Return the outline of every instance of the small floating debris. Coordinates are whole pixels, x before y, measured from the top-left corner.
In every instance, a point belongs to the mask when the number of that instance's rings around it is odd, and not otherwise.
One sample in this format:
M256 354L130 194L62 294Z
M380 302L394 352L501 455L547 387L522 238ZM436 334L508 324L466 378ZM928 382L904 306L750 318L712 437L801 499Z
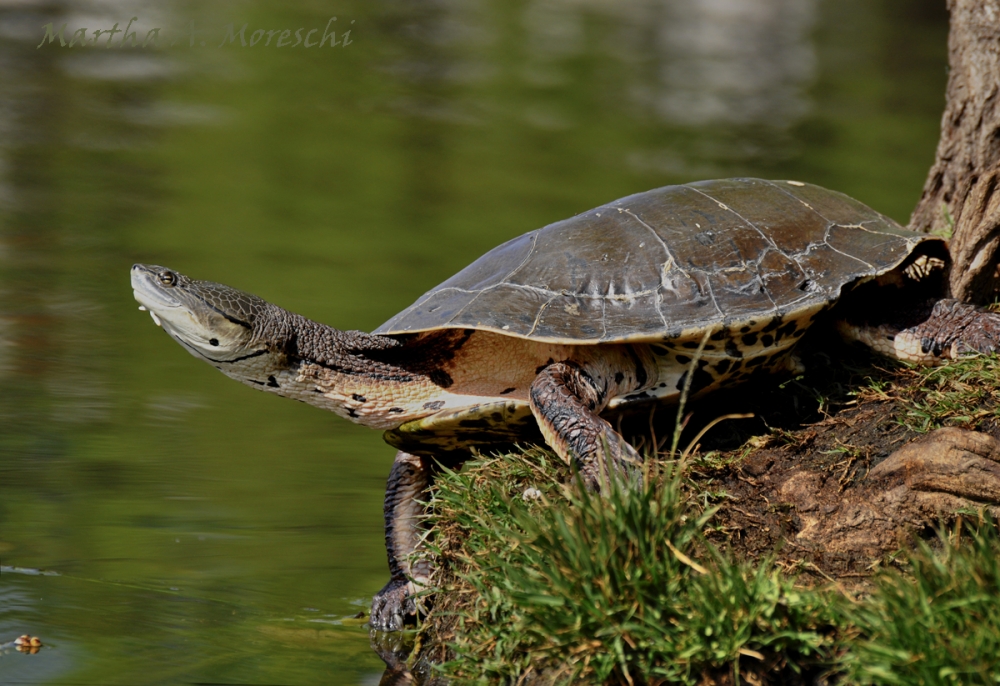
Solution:
M4 643L0 643L0 652L4 652L13 648L22 653L33 654L38 653L43 644L40 638L36 636L32 636L25 634L12 641Z

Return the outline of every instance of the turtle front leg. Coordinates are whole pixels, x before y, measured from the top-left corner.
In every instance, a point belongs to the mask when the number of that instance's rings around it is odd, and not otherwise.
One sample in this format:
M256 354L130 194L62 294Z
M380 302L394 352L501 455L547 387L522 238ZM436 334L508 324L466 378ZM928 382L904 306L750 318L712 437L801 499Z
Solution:
M643 459L609 423L596 414L606 405L606 391L584 370L572 363L560 362L550 365L540 372L531 386L529 396L530 406L547 443L565 461L575 460L588 487L606 491L612 474L621 475L633 472Z
M1000 348L1000 315L955 299L942 299L933 303L905 309L892 315L889 322L854 324L842 321L839 325L842 334L849 340L857 340L883 355L918 364L935 365L970 354L997 352Z
M903 331L896 337L903 340L896 344L897 350L906 345L913 356L930 355L937 359L944 358L955 359L971 353L992 353L1000 349L1000 315L955 299L943 299L934 304L930 317L919 325Z
M411 556L422 544L423 529L420 525L420 518L424 512L423 500L432 481L434 465L432 459L398 451L387 484L384 503L385 534L390 580L373 598L370 616L371 628L386 631L400 631L406 622L415 618L418 611L413 597L430 578L430 565L426 562L411 563Z

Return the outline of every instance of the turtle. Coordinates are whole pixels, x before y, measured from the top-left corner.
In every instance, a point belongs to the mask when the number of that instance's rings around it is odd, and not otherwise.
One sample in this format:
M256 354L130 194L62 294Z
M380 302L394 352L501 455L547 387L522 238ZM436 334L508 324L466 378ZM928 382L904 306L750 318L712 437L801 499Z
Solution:
M728 179L669 186L632 195L508 240L425 294L371 333L337 330L225 285L191 279L163 266L135 264L130 272L135 299L186 350L243 384L329 410L351 421L384 431L385 442L397 449L384 498L385 532L390 580L373 598L369 625L380 630L398 630L417 613L414 596L428 581L430 562L412 554L421 544L420 520L427 490L441 466L458 467L474 447L482 452L517 443L544 442L561 458L576 465L589 488L602 489L614 475L635 473L643 458L611 425L615 414L657 403L674 403L685 389L695 398L759 376L795 368L794 347L820 317L833 317L841 334L884 355L931 366L967 354L996 351L1000 337L1000 316L941 295L948 266L947 244L939 237L915 233L846 195L794 180Z

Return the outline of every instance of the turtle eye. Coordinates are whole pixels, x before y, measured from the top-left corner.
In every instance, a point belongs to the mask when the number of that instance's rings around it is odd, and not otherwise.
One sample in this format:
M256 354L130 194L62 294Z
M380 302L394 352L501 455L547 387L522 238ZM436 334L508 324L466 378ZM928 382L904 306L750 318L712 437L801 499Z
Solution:
M159 274L159 279L162 285L170 287L175 285L177 280L175 274L170 271L164 271Z

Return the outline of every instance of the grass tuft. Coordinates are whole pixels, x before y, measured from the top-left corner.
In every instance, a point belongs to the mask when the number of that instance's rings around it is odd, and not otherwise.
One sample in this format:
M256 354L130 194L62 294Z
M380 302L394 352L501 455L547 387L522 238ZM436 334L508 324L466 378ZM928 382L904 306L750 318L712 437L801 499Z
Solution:
M452 591L469 601L437 612L451 613L455 627L450 646L456 658L445 666L450 676L488 682L513 683L532 674L545 673L546 684L584 680L596 683L698 683L707 671L728 671L737 683L743 670L765 667L795 672L828 659L834 648L833 630L837 601L831 593L797 589L768 562L756 568L732 562L704 539L702 532L711 516L685 494L676 468L661 465L638 487L626 489L613 485L606 497L590 493L577 481L572 488L557 485L566 468L550 460L538 464L521 455L483 461L439 479L435 503L439 550L462 580ZM540 489L540 496L526 502L521 496L527 486Z
M848 642L843 661L847 683L874 684L1000 684L1000 538L994 525L988 522L976 530L959 524L953 536L941 536L941 551L935 551L923 542L911 556L908 570L884 572L876 581L876 590L865 601L845 608L843 624L853 625L858 639Z
M976 429L986 420L994 420L1000 417L1000 360L994 355L982 355L952 362L947 365L928 369L914 369L909 373L919 376L918 382L908 384L900 390L905 410L902 419L903 424L915 431L925 432L945 426Z
M799 587L767 560L755 566L732 561L702 537L713 512L699 505L672 465L658 466L641 487L625 490L613 486L605 497L587 492L565 464L541 450L477 460L460 473L447 472L438 479L432 504L433 546L441 575L435 608L423 630L427 656L456 683L733 684L741 683L916 684L1000 683L1000 537L991 521L963 525L908 554L899 569L881 572L857 599L831 587Z

